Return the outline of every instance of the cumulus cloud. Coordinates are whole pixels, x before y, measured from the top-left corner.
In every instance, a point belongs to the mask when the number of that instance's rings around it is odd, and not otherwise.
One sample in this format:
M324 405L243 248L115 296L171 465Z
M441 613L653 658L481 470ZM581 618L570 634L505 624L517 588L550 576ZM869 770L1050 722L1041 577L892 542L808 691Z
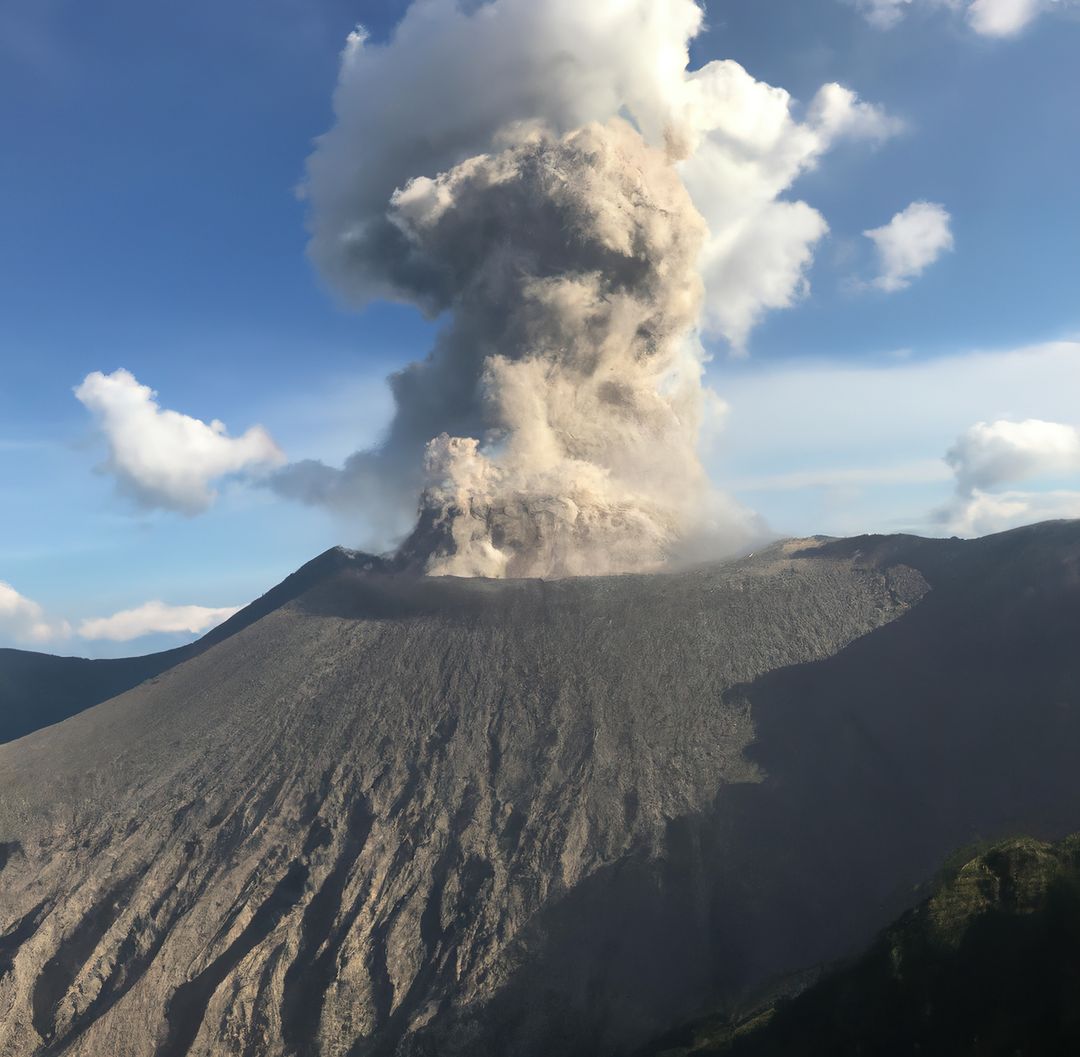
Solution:
M77 633L86 640L106 640L124 642L155 633L179 633L200 634L218 625L239 611L240 607L213 608L195 605L171 605L155 600L131 609L120 611L110 616L86 619L80 622Z
M942 520L958 535L974 535L1010 527L1049 517L1080 517L1080 492L1065 490L1027 492L1005 487L1041 479L1050 480L1080 476L1080 429L1072 425L1035 419L1019 421L1001 420L975 423L961 435L945 457L956 478L956 499L941 514Z
M968 429L946 455L946 460L956 474L958 487L965 491L993 488L1006 483L1015 483L1039 477L1047 477L1080 472L1080 430L1070 425L1033 419L1020 421L999 420L991 423L979 422Z
M52 640L66 638L70 633L70 627L66 622L49 620L40 604L22 595L8 583L0 581L0 634L21 643L42 645Z
M884 226L862 233L874 243L879 261L879 274L870 285L887 292L895 292L906 288L945 252L953 248L954 240L951 230L951 217L947 210L939 204L917 200L897 214Z
M914 3L926 8L937 7L961 13L970 27L978 34L991 37L1010 37L1018 34L1040 15L1059 5L1069 4L1073 0L851 0L871 23L881 28L890 28L902 19Z
M108 374L93 371L74 390L76 396L93 414L109 446L109 459L105 467L115 478L120 489L143 507L174 510L191 515L206 510L217 496L211 485L225 476L260 471L283 464L286 458L263 427L255 425L238 437L231 437L221 421L206 422L159 406L156 391L140 383L128 370L120 369Z
M1053 490L1037 492L1015 490L996 493L974 492L962 502L955 503L944 512L944 523L952 534L968 537L981 536L1047 520L1080 518L1080 491L1064 490Z
M388 46L373 46L359 29L346 46L334 102L337 120L309 161L306 191L312 203L312 258L349 300L360 303L378 295L411 301L434 313L448 306L449 290L429 276L386 211L392 193L417 176L433 177L501 142L519 122L542 123L556 135L627 114L651 146L669 144L683 159L680 171L710 229L703 253L707 325L738 346L764 310L790 305L805 290L805 269L827 224L806 204L778 201L794 182L842 137L882 139L896 132L900 124L838 84L824 86L799 120L788 92L756 80L734 61L718 61L688 72L688 43L702 27L702 12L692 0L601 0L585 5L562 0L501 0L471 9L452 0L435 0L410 7Z
M311 461L286 468L273 479L278 490L309 502L409 506L423 489L422 525L443 535L445 552L429 561L429 571L535 575L650 567L710 520L729 534L746 531L747 517L709 488L695 450L704 407L712 402L700 382L704 356L696 334L704 326L740 350L761 313L793 303L806 289L806 270L827 223L810 205L784 198L795 180L843 137L880 141L897 131L897 122L839 85L826 85L806 107L728 61L688 71L688 43L701 30L703 13L693 0L498 0L478 6L432 0L411 6L388 45L375 46L358 30L345 47L334 103L336 123L317 143L306 177L313 261L350 303L390 297L449 318L430 357L391 379L397 410L383 446L353 455L341 471Z
M843 137L881 143L903 127L880 108L860 101L852 91L834 83L822 87L811 101L801 122L794 117L795 103L787 92L754 79L736 62L714 62L687 78L688 120L699 136L694 153L679 165L679 171L709 229L700 262L705 286L704 323L707 330L723 335L738 352L744 349L751 330L767 310L788 308L809 290L805 276L817 243L828 230L826 219L808 204L781 198L800 175L816 166L828 150Z

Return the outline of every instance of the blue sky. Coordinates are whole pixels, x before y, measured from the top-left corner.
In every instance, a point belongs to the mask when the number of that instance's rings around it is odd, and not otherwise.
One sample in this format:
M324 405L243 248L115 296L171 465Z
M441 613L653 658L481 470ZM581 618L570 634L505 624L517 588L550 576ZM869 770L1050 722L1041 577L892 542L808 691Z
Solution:
M0 109L9 144L0 171L0 358L0 576L54 628L158 601L220 609L245 604L323 548L369 543L366 522L286 501L251 480L224 480L214 505L197 515L139 508L99 469L107 453L92 417L72 392L90 372L123 369L158 392L159 405L203 421L222 420L234 436L260 423L289 459L318 458L332 464L376 441L391 412L385 375L426 352L435 326L407 306L376 303L359 312L344 308L306 258L305 203L295 194L313 138L333 124L331 99L345 36L361 22L375 43L389 39L407 4L284 0L161 5L13 0L0 11ZM707 380L730 406L725 423L707 441L705 458L715 481L783 532L947 531L938 513L951 502L957 482L942 456L976 422L1037 419L1073 428L1080 367L1080 199L1080 19L1072 4L1055 3L1012 36L976 33L956 7L917 1L895 25L884 29L844 0L713 0L706 6L708 29L691 44L692 65L726 57L806 103L824 82L838 81L903 122L904 131L880 143L840 141L787 192L820 210L831 232L816 245L806 297L761 319L740 357L714 338ZM946 208L954 245L899 291L874 289L875 246L863 235L921 199ZM1079 468L1060 457L993 480L1001 496L1023 487L1030 513L1069 511ZM99 656L143 652L193 637L173 632L124 641L42 637L34 647ZM24 625L9 622L0 643L28 646Z

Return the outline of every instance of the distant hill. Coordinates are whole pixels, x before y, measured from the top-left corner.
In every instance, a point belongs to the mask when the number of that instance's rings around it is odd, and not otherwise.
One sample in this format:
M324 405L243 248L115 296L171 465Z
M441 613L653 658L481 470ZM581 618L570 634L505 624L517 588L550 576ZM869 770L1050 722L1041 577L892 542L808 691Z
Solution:
M197 1057L334 1054L358 1057L616 1057L711 1009L735 1009L772 980L853 955L926 892L924 886L954 848L1019 833L1049 841L1080 829L1080 523L1063 521L973 541L887 537L783 542L741 560L673 573L542 582L433 579L333 551L249 610L247 624L121 695L0 749L0 1050L7 1057Z
M347 565L363 566L379 560L335 547L308 563L281 584L190 645L163 652L132 658L94 660L10 649L0 649L0 743L14 740L42 727L57 723L83 710L126 691L201 652L247 626L271 610L297 596L319 578Z
M74 657L64 657L13 649L0 649L0 742L11 741L40 728L60 721L89 707L119 694L173 666L192 654L191 646L136 658L96 660Z
M734 1023L721 1015L675 1033L642 1051L639 1057L911 1057L1005 1057L1080 1053L1080 835L1054 845L1023 837L1000 843L948 870L929 897L887 929L861 959L833 971L792 1000L780 1001Z

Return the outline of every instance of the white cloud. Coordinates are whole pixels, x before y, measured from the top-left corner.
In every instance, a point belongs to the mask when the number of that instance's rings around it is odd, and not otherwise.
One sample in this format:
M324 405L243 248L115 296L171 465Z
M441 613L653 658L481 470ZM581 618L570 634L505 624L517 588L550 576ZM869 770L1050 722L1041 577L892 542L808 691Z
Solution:
M64 621L49 621L41 605L22 595L6 582L0 581L0 634L25 644L43 644L55 639L66 638L70 633L70 626Z
M969 537L985 535L1047 520L1080 518L1080 491L1061 490L1040 492L1010 491L998 493L988 493L977 490L968 496L946 508L941 512L942 522L950 534Z
M1055 5L1067 6L1074 0L849 0L864 14L868 21L880 28L890 28L900 21L911 8L913 1L925 8L943 8L962 13L969 26L979 35L1004 38L1017 35L1040 15L1053 9Z
M704 319L707 330L723 335L737 349L742 350L751 330L766 311L792 306L807 290L806 274L817 242L829 230L823 215L805 203L781 198L801 174L815 167L825 153L842 137L880 142L899 131L901 124L879 108L860 101L854 93L836 83L824 86L812 101L802 122L793 117L794 102L787 92L756 80L735 62L714 62L687 77L690 120L700 138L696 150L680 167L681 175L710 229L701 263L706 292Z
M83 619L78 626L78 634L82 639L124 642L153 633L177 633L200 634L218 625L239 611L239 607L216 608L194 605L171 605L158 601L151 601L132 609L124 610L107 617ZM0 581L0 637L21 645L40 646L70 637L73 630L67 621L50 619L41 605L22 595L8 583Z
M916 201L894 216L887 225L862 233L875 244L879 262L880 273L870 284L886 292L894 292L906 288L945 252L953 249L954 241L950 225L951 217L947 210L939 204L922 201Z
M882 140L899 129L898 123L839 85L825 85L800 118L788 92L755 79L736 63L722 60L688 72L688 43L703 27L703 10L691 0L500 0L469 6L454 0L429 0L409 7L389 44L371 45L362 29L349 37L334 99L336 120L309 160L305 193L312 204L310 254L326 276L354 303L382 296L418 301L416 262L405 258L396 267L391 252L400 233L388 230L386 218L391 195L417 177L432 177L498 145L520 122L543 122L558 134L621 114L629 116L652 145L666 145L684 157L681 172L711 231L702 264L707 287L706 325L739 348L762 313L790 305L803 294L815 244L828 229L824 218L807 204L782 199L793 183L842 137ZM393 99L392 120L387 120L386 99Z
M1080 475L1080 429L1071 425L1037 419L1014 421L1002 419L992 422L979 422L965 430L946 454L946 461L955 473L957 494L953 502L941 511L940 518L957 535L971 535L1008 528L1044 518L1080 516L1080 491L1000 491L1001 487L1040 479L1049 480Z
M955 476L942 456L974 421L1037 419L1062 422L1075 421L1076 394L1080 389L1080 341L1065 341L1011 350L972 352L929 359L898 359L883 353L876 362L748 361L736 371L717 363L709 372L709 382L722 391L730 406L722 440L710 451L708 463L712 479L763 515L777 531L798 535L899 530L933 534L956 534L937 515L955 489ZM1062 516L1042 502L1031 516Z
M169 605L160 601L150 601L138 607L118 612L110 616L83 620L79 625L79 634L82 638L93 640L129 641L152 633L202 633L218 625L239 611L240 607L213 608L195 605Z
M142 506L196 514L208 508L216 496L211 484L226 475L256 471L283 464L286 458L263 427L254 425L239 437L229 437L224 424L216 419L210 423L158 406L155 391L139 383L131 373L120 368L111 374L92 372L73 392L94 415L109 445L110 457L106 468L114 475L120 488Z
M983 490L1040 477L1049 477L1080 472L1080 430L1071 425L1034 419L1020 421L999 420L991 423L979 422L964 432L946 455L946 460L955 472L958 486L963 491Z
M970 24L977 33L988 36L1005 37L1017 34L1024 28L1043 10L1050 6L1042 0L973 0L967 10L967 17Z

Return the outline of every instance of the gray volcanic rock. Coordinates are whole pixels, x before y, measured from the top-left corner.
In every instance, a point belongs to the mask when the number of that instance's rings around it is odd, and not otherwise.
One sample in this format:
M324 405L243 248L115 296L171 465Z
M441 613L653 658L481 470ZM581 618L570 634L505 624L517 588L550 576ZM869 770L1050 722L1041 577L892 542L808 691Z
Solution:
M1014 825L1043 836L1074 829L1080 808L1076 696L1079 526L1067 523L970 543L897 537L784 543L742 561L679 573L552 582L433 580L348 561L233 635L127 693L0 750L0 1054L154 1055L599 1054L626 1051L702 1008L779 972L841 953L889 919L952 846Z
M289 601L326 576L351 565L361 568L383 567L384 560L335 547L310 562L266 594L193 643L175 649L137 657L93 660L79 657L64 657L13 649L0 649L0 743L12 740L62 720L121 693L204 651Z

